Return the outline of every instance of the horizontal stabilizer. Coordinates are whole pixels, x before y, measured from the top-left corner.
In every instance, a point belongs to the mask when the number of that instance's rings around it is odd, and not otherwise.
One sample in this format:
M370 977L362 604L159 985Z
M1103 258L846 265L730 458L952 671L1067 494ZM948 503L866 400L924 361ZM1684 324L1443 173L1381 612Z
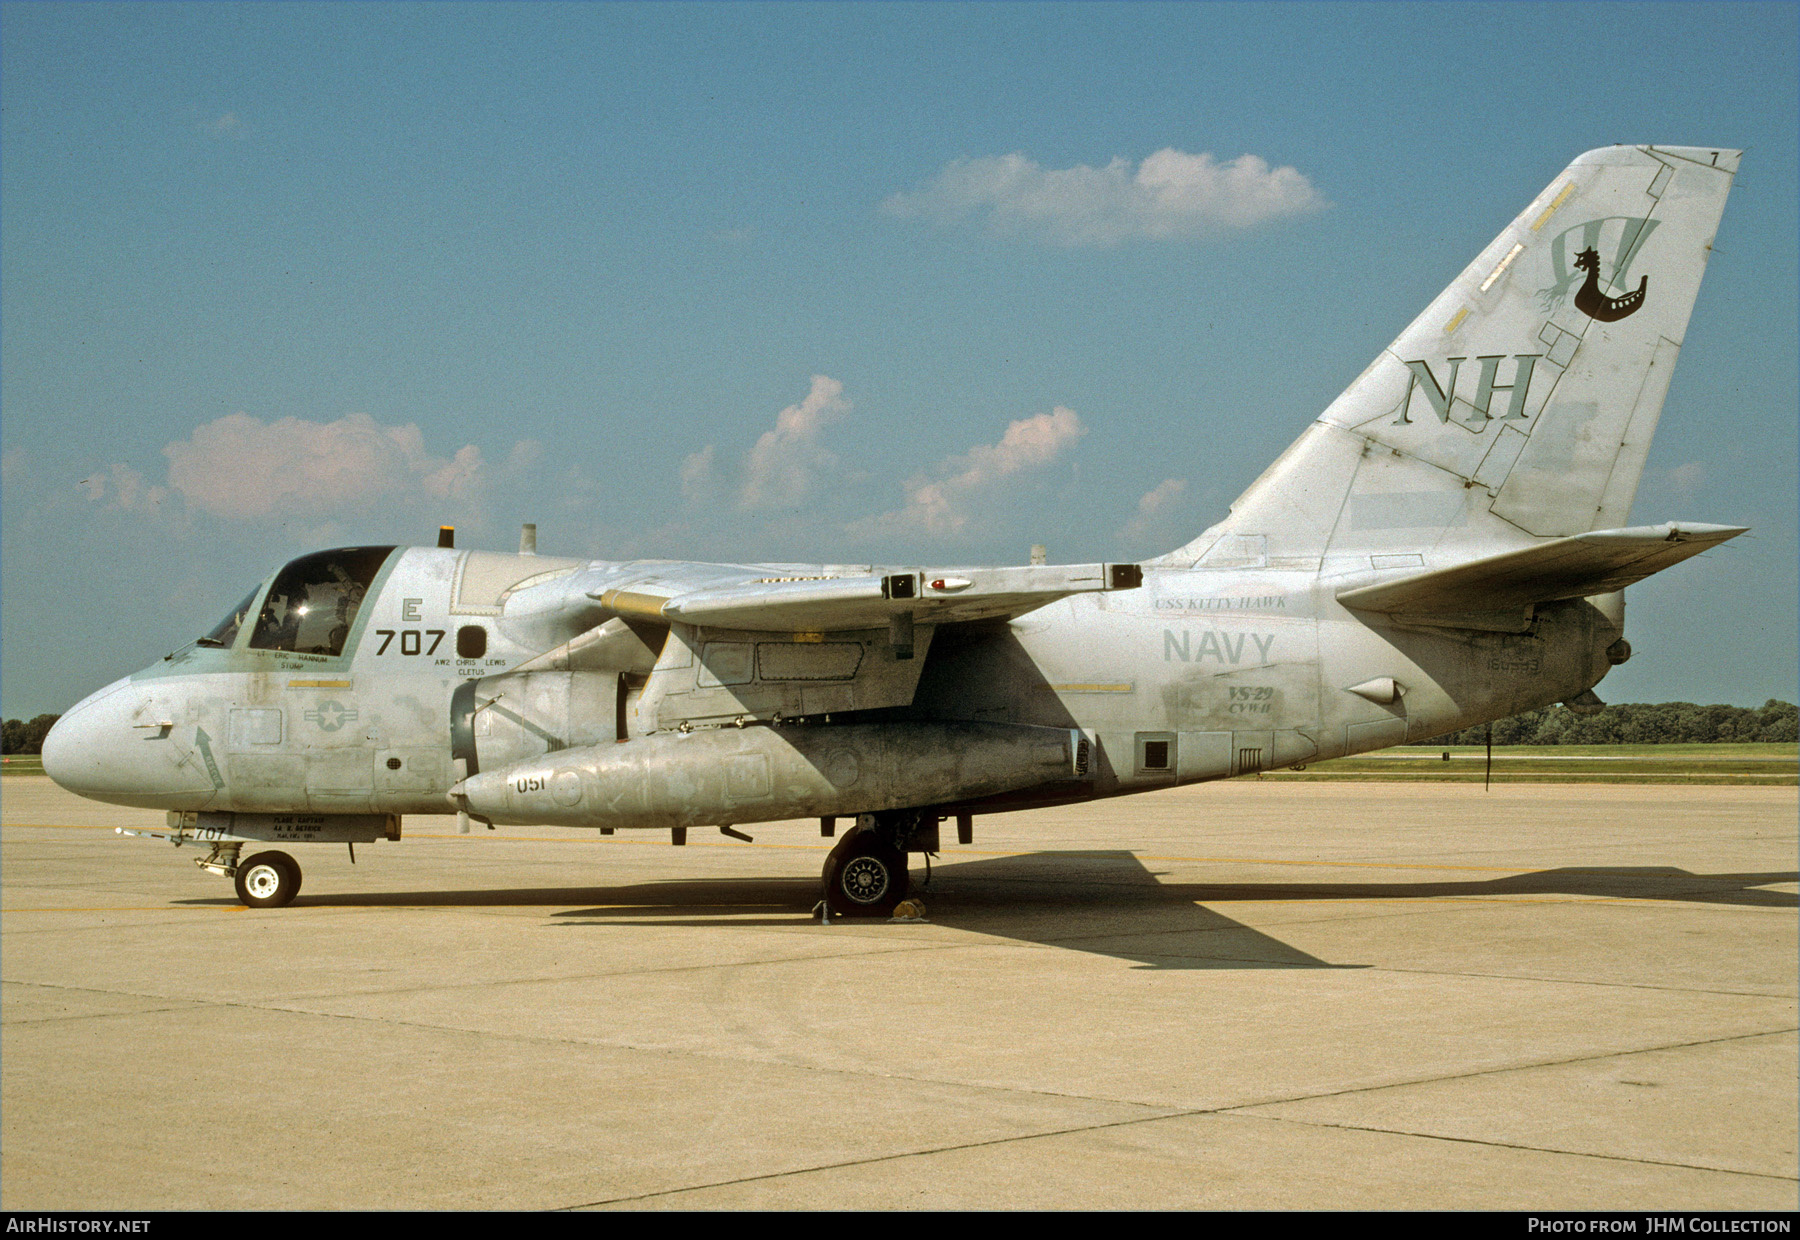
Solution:
M1341 604L1360 611L1433 615L1517 610L1536 603L1615 592L1746 531L1740 527L1670 523L1662 525L1596 531L1553 540L1531 547L1343 591L1336 596Z
M663 566L657 580L592 592L601 605L622 616L666 625L673 622L754 631L838 631L886 626L892 618L909 612L917 623L932 624L1015 617L1072 594L1130 588L1142 585L1142 570L1136 564L1091 564L1085 565L890 571L854 576L809 578L752 576L734 581L719 581L717 566L693 566L707 571L684 583L680 566Z

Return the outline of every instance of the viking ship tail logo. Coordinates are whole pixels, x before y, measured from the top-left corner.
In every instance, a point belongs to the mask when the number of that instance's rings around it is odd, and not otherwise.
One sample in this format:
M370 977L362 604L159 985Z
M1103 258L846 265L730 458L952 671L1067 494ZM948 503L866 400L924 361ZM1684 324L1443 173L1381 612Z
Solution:
M1637 289L1611 299L1602 290L1603 285L1624 290L1630 288L1631 268L1660 222L1653 218L1608 216L1577 223L1550 239L1548 258L1553 284L1537 291L1540 310L1553 314L1573 293L1576 309L1598 321L1611 322L1628 316L1642 306L1647 289L1647 279L1641 280Z
M1586 272L1586 278L1574 298L1576 308L1596 321L1611 322L1627 317L1640 308L1646 295L1648 275L1642 276L1637 289L1617 298L1610 298L1601 293L1599 286L1600 259L1596 249L1588 248L1579 252L1573 262L1575 267Z

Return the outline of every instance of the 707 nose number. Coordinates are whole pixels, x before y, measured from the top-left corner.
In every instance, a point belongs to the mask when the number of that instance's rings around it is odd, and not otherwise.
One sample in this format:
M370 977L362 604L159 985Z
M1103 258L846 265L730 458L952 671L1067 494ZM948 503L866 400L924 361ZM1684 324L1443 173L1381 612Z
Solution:
M433 655L446 635L446 630L421 630L409 628L398 630L376 630L376 635L383 640L376 652L378 656L387 653L396 636L399 637L399 653L406 656ZM431 638L429 648L424 648L423 638Z

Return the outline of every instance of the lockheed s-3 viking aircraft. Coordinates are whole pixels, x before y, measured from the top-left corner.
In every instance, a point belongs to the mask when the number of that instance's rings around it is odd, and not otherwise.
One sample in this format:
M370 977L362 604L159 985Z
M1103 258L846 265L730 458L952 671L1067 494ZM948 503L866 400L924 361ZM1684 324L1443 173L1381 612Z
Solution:
M908 891L907 854L936 851L944 819L970 840L973 816L1226 778L1412 742L1560 701L1576 711L1598 709L1594 685L1627 657L1623 589L1744 531L1714 524L1625 525L1740 153L1706 148L1619 145L1582 154L1541 193L1197 540L1149 562L996 568L588 561L536 555L529 528L518 555L432 547L357 546L308 554L279 569L206 634L160 662L97 691L64 715L44 742L44 768L61 786L99 801L167 810L166 830L132 832L208 849L197 865L234 881L246 905L285 906L302 878L287 852L240 853L250 843L359 843L400 837L402 815L453 814L469 822L685 832L785 819L853 820L823 866L824 915L890 915Z

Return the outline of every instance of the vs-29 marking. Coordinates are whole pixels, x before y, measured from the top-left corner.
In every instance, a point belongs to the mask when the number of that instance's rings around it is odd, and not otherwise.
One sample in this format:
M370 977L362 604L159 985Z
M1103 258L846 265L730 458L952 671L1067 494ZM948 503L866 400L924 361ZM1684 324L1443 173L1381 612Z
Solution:
M1262 715L1271 714L1279 699L1279 691L1273 686L1231 686L1229 690L1227 711L1233 715Z

